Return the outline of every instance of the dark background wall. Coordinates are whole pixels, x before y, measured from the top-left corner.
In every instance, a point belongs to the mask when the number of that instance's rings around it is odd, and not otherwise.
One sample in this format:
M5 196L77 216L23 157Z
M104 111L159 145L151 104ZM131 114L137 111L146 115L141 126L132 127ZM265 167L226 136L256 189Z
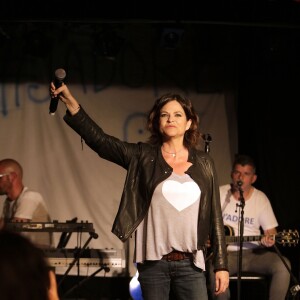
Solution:
M300 205L297 199L300 191L298 181L299 156L298 145L298 132L297 125L299 118L296 106L299 98L299 50L299 29L291 28L250 28L245 30L241 42L242 47L240 54L238 97L238 122L239 152L251 154L256 160L258 167L258 180L256 186L266 192L270 199L280 225L280 229L300 229ZM299 246L294 248L280 249L284 253L291 259L294 273L299 277L299 259L300 255Z

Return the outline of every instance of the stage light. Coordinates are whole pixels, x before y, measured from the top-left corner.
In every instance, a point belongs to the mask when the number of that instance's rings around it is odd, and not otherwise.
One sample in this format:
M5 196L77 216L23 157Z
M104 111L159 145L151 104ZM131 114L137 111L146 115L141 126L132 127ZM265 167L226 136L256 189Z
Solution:
M138 280L138 274L139 276L138 270L135 275L132 278L130 282L129 287L130 294L132 298L132 299L137 300L143 300L142 293L140 286L140 284Z
M180 45L182 37L184 33L184 30L180 28L163 28L161 33L160 44L163 47L167 49L174 49L178 47Z

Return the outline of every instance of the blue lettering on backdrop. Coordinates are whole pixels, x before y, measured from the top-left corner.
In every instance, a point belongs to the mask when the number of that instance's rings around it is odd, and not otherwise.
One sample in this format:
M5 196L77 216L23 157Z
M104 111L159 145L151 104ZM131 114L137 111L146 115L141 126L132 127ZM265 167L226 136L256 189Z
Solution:
M42 98L40 98L35 95L34 96L34 91L36 91L40 89L41 85L39 84L33 83L29 83L28 86L27 91L28 89L28 96L29 100L30 100L35 103L40 104L45 102L49 103L49 98L50 100L49 93L48 91L45 96Z
M6 70L12 70L8 75L7 82L15 83L15 106L12 108L19 107L24 102L20 98L19 91L20 83L28 82L28 100L38 104L46 103L49 99L47 93L38 96L35 92L39 90L43 84L47 85L55 69L58 67L66 68L67 74L67 82L81 83L84 93L86 93L86 82L94 82L94 92L97 93L113 85L123 85L134 89L149 85L153 88L154 95L159 96L159 87L178 88L187 94L192 84L198 93L201 87L194 86L200 84L201 80L195 77L200 76L201 72L196 71L200 68L199 61L195 55L182 55L182 53L195 53L189 43L184 44L188 48L173 50L163 48L160 44L152 47L145 47L139 43L135 43L136 39L130 39L125 42L117 55L113 60L105 58L95 51L94 44L94 40L87 37L84 41L79 38L62 46L60 45L58 53L54 51L57 48L53 45L53 51L48 53L42 60L39 56L34 56L23 51L22 56L23 66L18 65L16 70L16 61L12 59L5 60L3 52L0 54L5 64ZM0 104L0 112L5 117L9 112L8 99L5 82L1 83ZM36 83L36 78L41 78L42 82ZM53 61L57 61L54 67ZM185 71L177 72L178 69ZM149 38L151 42L151 34Z
M184 56L183 60L180 52L167 50L158 46L152 47L146 51L152 51L152 53L144 53L142 49L137 45L129 41L124 44L118 56L113 60L109 60L94 51L93 46L86 41L82 44L80 41L76 41L64 47L60 48L59 58L64 57L64 62L59 67L66 67L67 75L66 82L80 82L85 94L87 91L86 86L86 82L94 82L94 92L97 93L113 85L121 84L131 88L139 88L151 84L155 96L159 96L159 87L164 87L179 88L187 95L191 83L200 82L197 78L192 79L200 73L195 71L198 67L196 58L192 56ZM11 81L16 83L15 88L15 107L20 107L21 103L25 103L20 99L19 90L20 82L28 82L28 100L38 104L43 104L49 102L48 89L44 95L36 93L44 85L48 85L47 74L52 74L57 66L50 65L53 69L49 71L49 65L46 60L43 64L48 67L41 67L40 58L30 57L30 60L24 53L25 68L21 66L16 75L10 73L10 78L15 78ZM2 83L1 88L0 110L2 115L5 116L9 113L9 109L5 83ZM184 68L185 72L179 72L173 71L181 68L181 65L189 65L189 68ZM45 83L35 83L36 78L42 78ZM12 62L8 61L7 65L8 70ZM25 67L29 60L30 62L30 68ZM148 59L150 54L153 59ZM196 87L197 92L200 89ZM14 70L13 66L10 69Z
M6 86L5 84L1 84L2 87L1 92L1 98L0 100L1 106L0 108L3 116L7 116L8 114L9 109L8 108L8 101L6 91ZM20 99L18 91L18 83L16 83L15 86L15 107L20 107Z
M7 114L7 105L6 101L5 92L4 93L5 89L4 84L1 84L1 110L3 116L6 116Z
M145 125L147 116L145 113L141 113L137 112L132 114L131 114L126 118L123 130L124 140L127 141L131 141L131 139L129 137L129 127L132 122L140 118L142 122L141 123L141 124ZM135 130L137 131L139 136L140 136L145 133L145 127L136 128L135 126Z
M47 91L42 97L37 95L35 92L42 88L43 90L44 86L44 85L36 83L28 83L27 86L27 99L32 102L38 104L42 104L46 102L49 103L49 93L47 89ZM1 84L2 88L1 89L1 112L3 116L7 116L9 112L8 105L8 100L6 92L6 84ZM14 109L20 107L20 103L19 88L20 84L16 84L15 87L15 104L12 109Z

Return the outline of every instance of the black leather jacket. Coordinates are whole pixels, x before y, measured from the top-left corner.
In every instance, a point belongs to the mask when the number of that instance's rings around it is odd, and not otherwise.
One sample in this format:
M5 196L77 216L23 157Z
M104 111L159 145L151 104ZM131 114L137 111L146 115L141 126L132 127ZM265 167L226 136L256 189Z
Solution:
M115 163L127 170L127 174L121 199L118 211L113 224L112 231L120 240L125 241L131 236L147 213L149 208L153 192L157 185L171 175L172 169L166 162L162 156L160 146L154 146L147 143L130 143L122 141L112 136L108 135L87 115L82 107L77 114L72 116L67 112L64 118L67 124L77 132L89 147L95 151L102 158ZM211 240L214 262L214 269L217 270L223 269L228 271L224 228L220 204L218 183L214 165L210 156L203 151L193 149L189 151L189 161L193 164L186 173L200 186L201 194L198 227L198 249L202 249L206 254L206 249L205 245L209 235Z

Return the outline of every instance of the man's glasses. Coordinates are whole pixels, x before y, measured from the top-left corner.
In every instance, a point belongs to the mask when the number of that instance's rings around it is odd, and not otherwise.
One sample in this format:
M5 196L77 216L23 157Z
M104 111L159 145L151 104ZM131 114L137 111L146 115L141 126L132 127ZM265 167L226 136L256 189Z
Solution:
M10 174L11 173L3 173L5 174L0 174L0 178L1 178Z

